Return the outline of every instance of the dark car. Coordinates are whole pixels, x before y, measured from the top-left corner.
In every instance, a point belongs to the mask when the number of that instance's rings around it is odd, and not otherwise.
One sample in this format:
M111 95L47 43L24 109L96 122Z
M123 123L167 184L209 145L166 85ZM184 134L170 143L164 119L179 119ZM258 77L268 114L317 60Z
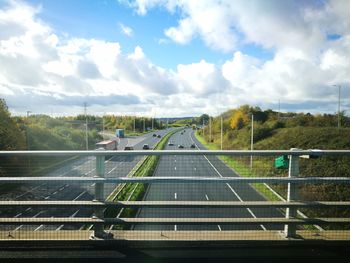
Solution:
M173 146L174 144L172 142L168 142L168 146Z
M195 148L197 146L194 144L195 143L191 144L190 148Z
M157 135L158 138L161 138L161 135Z
M126 146L125 145L124 150L134 150L133 146Z
M150 148L148 144L144 144L142 149L145 150L149 150Z
M180 144L179 146L178 144L178 148L182 148L180 149L184 148L184 146Z
M154 137L156 137L158 135L154 133L153 136Z

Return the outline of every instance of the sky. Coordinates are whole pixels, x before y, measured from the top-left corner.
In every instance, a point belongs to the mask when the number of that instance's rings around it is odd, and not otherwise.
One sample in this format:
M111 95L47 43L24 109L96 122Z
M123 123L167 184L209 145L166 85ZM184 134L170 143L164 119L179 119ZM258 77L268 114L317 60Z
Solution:
M89 114L122 114L153 117L173 117L198 116L204 113L215 115L244 104L277 110L280 104L281 111L320 113L335 113L338 108L338 85L341 86L341 108L349 115L350 101L350 0L200 0L104 0L96 1L74 0L30 0L26 1L0 0L0 98L4 98L13 114L22 115L29 111L35 114L50 114L54 116L83 114L83 104L87 103Z

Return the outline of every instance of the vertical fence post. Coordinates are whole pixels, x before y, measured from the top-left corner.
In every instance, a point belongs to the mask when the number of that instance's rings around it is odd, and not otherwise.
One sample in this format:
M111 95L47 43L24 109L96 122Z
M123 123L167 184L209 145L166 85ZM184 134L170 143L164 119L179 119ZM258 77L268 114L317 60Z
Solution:
M289 157L289 170L288 177L291 178L298 177L299 175L299 156L295 156L291 155ZM298 185L294 183L288 183L287 196L287 202L296 201L298 200ZM295 238L296 236L296 225L291 225L287 224L284 231L287 238ZM297 214L297 208L287 208L286 211L286 217L287 219L292 218L296 218ZM301 149L294 148L291 148L291 151L296 151Z
M104 178L105 170L105 156L103 155L97 155L96 158L96 177L103 178ZM104 224L95 224L93 230L94 228L94 238L102 238L104 239L113 237L111 233L106 233L104 230ZM104 183L95 183L95 201L99 201L104 202ZM96 208L94 211L95 217L99 218L100 219L104 219L104 208Z

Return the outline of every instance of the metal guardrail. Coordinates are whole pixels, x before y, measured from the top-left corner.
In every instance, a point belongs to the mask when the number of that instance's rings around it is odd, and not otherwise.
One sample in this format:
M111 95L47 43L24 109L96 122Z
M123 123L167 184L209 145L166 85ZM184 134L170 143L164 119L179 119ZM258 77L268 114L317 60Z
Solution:
M69 217L55 218L0 218L0 225L13 224L27 225L36 224L94 224L95 236L102 238L111 238L104 230L103 224L158 224L177 224L196 225L200 224L213 225L221 224L252 225L270 224L275 225L285 225L285 237L296 237L296 225L350 224L350 218L297 218L297 208L310 207L314 208L337 207L350 207L350 201L302 202L298 200L297 184L313 183L335 183L350 184L350 178L345 175L341 177L299 177L299 156L350 156L350 150L329 150L319 151L293 149L289 151L205 151L198 150L172 151L100 151L19 151L0 151L0 157L29 156L96 156L96 177L0 177L0 183L31 183L54 182L89 183L95 183L95 201L0 201L0 207L26 207L30 206L41 207L93 207L95 214L90 218L73 218ZM105 178L105 156L120 156L153 155L159 156L174 155L193 155L210 156L214 155L243 156L266 156L289 155L289 168L288 177L195 177L191 176L171 177L131 177ZM216 183L220 184L255 183L279 183L288 185L286 202L230 201L128 201L106 202L103 197L104 184L119 184L121 183L145 183L149 184L162 183ZM165 208L249 208L274 207L286 209L285 218L104 218L104 209L108 207L141 208L139 207Z

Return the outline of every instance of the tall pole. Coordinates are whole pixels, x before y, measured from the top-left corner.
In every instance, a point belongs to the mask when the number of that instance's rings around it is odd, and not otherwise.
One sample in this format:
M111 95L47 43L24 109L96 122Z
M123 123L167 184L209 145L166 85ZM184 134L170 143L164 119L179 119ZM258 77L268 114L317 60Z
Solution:
M104 125L104 114L102 117L102 127L103 141L105 138Z
M340 117L340 101L341 85L334 85L332 86L338 87L338 128L339 130L341 125L340 122L341 122Z
M221 115L221 150L223 150L223 118Z
M340 129L340 124L341 126L340 121L340 99L341 85L338 85L338 129Z
M251 128L251 151L253 151L253 146L254 140L253 142L254 134L254 117L252 113L252 116L251 121L252 119ZM252 171L253 163L253 157L251 154L250 163L250 168Z
M86 150L88 150L88 127L87 112L87 104L88 103L84 102L84 106L85 122L85 136Z
M280 99L278 102L278 122L280 118Z
M30 115L31 111L26 111L27 120L26 131L27 144L27 148L28 152L30 150L29 137L29 127L28 122L29 124L29 119L28 119Z
M145 132L145 118L143 118L143 132Z
M133 130L135 134L136 131L136 117L135 115L133 125Z
M204 117L203 120L203 137L205 140L205 129L204 131L205 124Z
M209 133L210 131L209 139L210 137L210 142L212 142L212 121L210 116L209 119Z

